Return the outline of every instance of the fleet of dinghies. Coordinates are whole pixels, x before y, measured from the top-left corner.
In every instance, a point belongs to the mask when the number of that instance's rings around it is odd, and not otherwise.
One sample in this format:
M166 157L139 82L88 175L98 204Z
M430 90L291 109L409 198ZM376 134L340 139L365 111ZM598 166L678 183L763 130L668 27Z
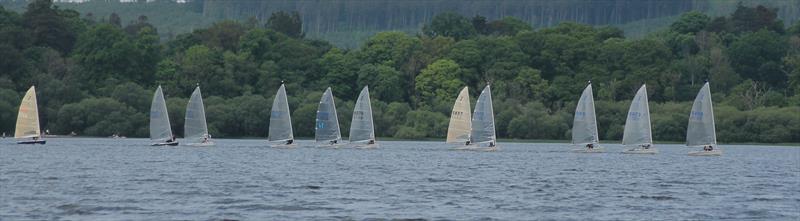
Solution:
M471 107L468 87L464 87L459 93L454 103L448 128L446 143L457 144L451 149L458 150L493 151L498 150L491 89L488 83L479 95L473 112L469 111ZM702 151L688 152L692 156L718 156L723 152L717 147L711 94L708 81L700 90L694 101L689 118L686 140L686 146L695 148L702 147ZM654 154L658 153L653 144L647 90L644 84L638 90L631 103L625 124L622 144L626 149L622 153L639 154ZM573 152L590 153L600 153L605 151L599 144L597 124L591 81L589 82L578 101L573 119L571 144L577 147ZM354 148L377 148L375 130L369 93L369 89L366 85L361 91L356 101L351 122L349 142ZM290 110L285 85L281 84L274 98L270 116L268 140L273 147L289 148L295 147ZM319 147L338 147L343 145L334 98L329 86L321 97L316 115L315 128L315 145ZM46 144L39 123L35 86L31 86L21 101L16 124L15 135L18 144ZM186 108L184 131L185 144L193 146L213 146L208 129L202 96L199 84L193 92ZM151 146L175 146L179 144L172 132L162 87L158 86L153 96L150 112L150 139L154 142Z

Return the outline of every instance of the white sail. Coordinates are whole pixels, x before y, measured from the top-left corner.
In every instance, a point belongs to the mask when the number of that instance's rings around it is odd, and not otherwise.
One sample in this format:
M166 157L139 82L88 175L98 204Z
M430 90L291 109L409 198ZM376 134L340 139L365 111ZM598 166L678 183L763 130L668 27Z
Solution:
M158 86L153 98L151 106L150 115L150 136L151 140L165 141L172 138L172 134L166 104L162 90L161 86Z
M366 85L360 93L357 100L354 108L353 115L351 123L349 141L352 142L366 142L375 140L374 127L371 105L368 87Z
M590 83L583 92L577 105L574 118L572 132L572 143L578 145L583 145L591 143L595 144L599 142L593 97L592 87Z
M701 89L694 101L689 118L686 141L688 146L716 145L716 139L714 117L711 96L708 82L706 82Z
M184 126L185 138L191 143L200 143L204 141L208 134L208 131L203 101L199 85L193 92L189 101L187 105L185 117L185 122Z
M472 128L470 137L471 143L494 142L496 138L495 131L495 125L491 92L490 86L488 84L481 93L477 101L472 118Z
M37 137L41 136L38 111L37 100L36 95L35 86L31 86L27 91L21 102L19 110L17 117L15 132L15 138L19 139L24 138L28 138Z
M627 117L626 123L624 129L624 133L622 143L624 145L635 145L652 144L651 126L649 108L646 86L642 85L636 94L630 106Z
M318 142L334 141L338 142L341 138L340 130L338 122L338 116L336 110L333 96L330 87L328 87L322 96L318 109L317 113L316 124L315 141Z
M448 130L447 138L446 143L464 143L470 139L469 136L471 131L472 125L470 111L470 101L468 91L468 87L464 87L460 92L454 104L451 114Z
M274 99L271 111L270 120L269 132L268 139L270 141L285 141L294 139L290 113L285 86L282 84L278 90Z

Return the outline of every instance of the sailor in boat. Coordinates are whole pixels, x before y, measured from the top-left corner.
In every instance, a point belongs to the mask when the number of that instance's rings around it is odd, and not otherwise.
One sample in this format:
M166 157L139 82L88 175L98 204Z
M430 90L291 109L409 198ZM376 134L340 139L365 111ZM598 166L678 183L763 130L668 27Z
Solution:
M331 140L330 143L330 145L334 145L338 143L337 140Z
M375 144L375 140L369 140L368 142L368 146L369 145Z
M585 146L589 149L593 149L593 145L594 144L590 143Z
M205 134L203 137L203 139L202 143L208 143L209 137L210 139L210 135L209 134Z
M648 148L652 145L648 144L642 144L642 147L645 149L650 149Z
M468 139L465 144L465 146L467 146L471 144L471 143Z
M173 136L168 140L165 142L170 143L175 142L176 138L175 135L171 135Z
M494 142L489 142L489 147L495 147L495 146Z
M289 139L291 140L287 140L285 145L291 145L293 143L293 139Z

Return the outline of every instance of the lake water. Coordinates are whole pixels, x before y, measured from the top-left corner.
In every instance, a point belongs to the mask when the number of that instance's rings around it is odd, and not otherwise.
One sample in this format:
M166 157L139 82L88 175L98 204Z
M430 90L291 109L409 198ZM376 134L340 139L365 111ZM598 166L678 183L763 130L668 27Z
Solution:
M0 140L0 220L204 220L237 219L252 220L385 219L528 220L532 219L667 220L753 219L800 220L800 147L723 145L724 156L718 157L690 157L685 154L691 149L676 145L657 145L661 153L655 155L624 155L620 145L604 144L609 153L595 154L570 153L567 144L500 143L502 149L497 152L463 152L446 150L449 146L439 142L380 142L381 148L372 150L303 148L289 149L269 149L263 140L216 140L217 147L151 147L146 139L49 139L45 146L15 145L11 139ZM311 142L299 141L300 146Z

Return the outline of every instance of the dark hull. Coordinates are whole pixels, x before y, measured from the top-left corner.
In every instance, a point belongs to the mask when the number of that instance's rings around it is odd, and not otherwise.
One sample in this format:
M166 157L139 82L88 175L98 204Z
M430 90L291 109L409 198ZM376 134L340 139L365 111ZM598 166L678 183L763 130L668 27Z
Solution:
M150 145L152 146L176 146L180 143L176 142L166 142L164 143L156 143Z
M26 141L18 141L17 144L46 144L46 140L28 140Z

